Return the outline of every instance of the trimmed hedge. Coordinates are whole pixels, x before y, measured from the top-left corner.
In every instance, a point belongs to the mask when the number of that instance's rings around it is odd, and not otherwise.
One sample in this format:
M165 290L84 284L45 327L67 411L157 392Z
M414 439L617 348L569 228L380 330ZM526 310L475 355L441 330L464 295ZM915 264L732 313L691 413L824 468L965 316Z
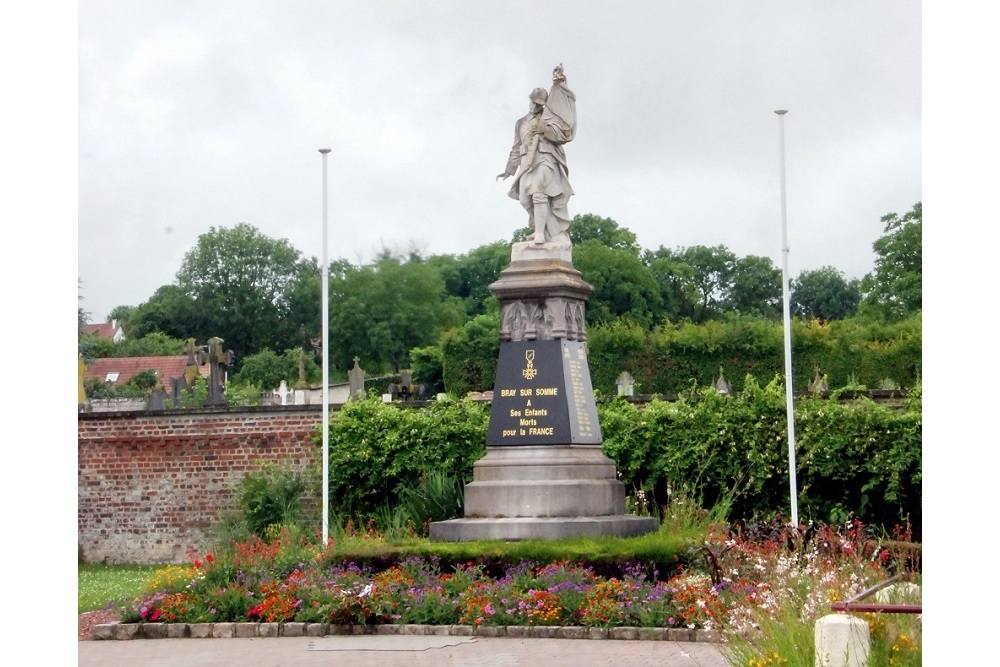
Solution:
M725 397L708 388L685 393L676 401L653 400L642 407L621 399L597 404L604 439L603 450L615 463L627 490L643 490L664 507L671 492L697 490L705 507L728 501L730 520L764 520L790 511L785 393L778 378L763 387L750 374L742 380L743 391ZM853 513L866 523L890 527L907 519L919 536L922 504L922 416L919 384L901 406L883 405L863 396L848 401L812 396L796 397L796 468L800 520L839 524ZM426 408L398 407L373 398L346 404L330 424L330 498L336 514L374 516L380 507L397 505L403 488L416 485L428 471L443 471L470 482L473 463L484 455L489 406L469 401L439 401Z
M667 502L670 491L691 486L701 493L706 507L722 501L731 503L730 520L764 520L778 513L790 515L790 498L785 392L778 378L762 388L751 375L746 377L740 394L723 396L708 388L671 402L654 400L642 407L619 399L598 407L604 439L604 451L616 462L621 480L629 487L646 491L660 504ZM866 523L889 527L908 520L919 535L922 510L922 418L919 386L900 407L877 403L864 396L847 401L800 395L795 400L797 495L800 521L841 523L853 514Z

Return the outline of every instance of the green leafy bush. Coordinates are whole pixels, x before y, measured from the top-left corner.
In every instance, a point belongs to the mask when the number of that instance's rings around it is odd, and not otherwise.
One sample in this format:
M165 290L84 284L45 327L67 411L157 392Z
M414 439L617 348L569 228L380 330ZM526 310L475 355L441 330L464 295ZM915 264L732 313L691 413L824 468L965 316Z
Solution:
M270 527L295 522L299 517L302 496L306 488L305 478L286 461L280 464L265 461L260 470L250 472L241 480L236 489L237 504L248 529L252 534L264 538L273 537L273 528L269 532Z
M623 484L650 492L658 505L667 507L671 491L690 484L702 494L705 507L725 501L730 507L730 519L752 519L790 511L785 397L782 384L777 378L762 388L751 375L746 377L739 394L724 396L703 388L673 401L654 400L641 407L620 399L597 406L607 455L615 461ZM852 512L868 523L890 526L907 518L919 531L921 512L921 404L919 386L903 407L879 404L867 398L844 401L809 396L796 398L796 471L800 519L839 522Z
M470 480L473 463L485 454L485 439L488 422L488 407L471 401L436 401L430 407L417 409L384 403L375 396L362 401L351 401L331 419L329 437L329 492L332 511L341 516L364 518L374 517L381 506L397 506L405 489L419 488L421 481L433 470L464 482Z

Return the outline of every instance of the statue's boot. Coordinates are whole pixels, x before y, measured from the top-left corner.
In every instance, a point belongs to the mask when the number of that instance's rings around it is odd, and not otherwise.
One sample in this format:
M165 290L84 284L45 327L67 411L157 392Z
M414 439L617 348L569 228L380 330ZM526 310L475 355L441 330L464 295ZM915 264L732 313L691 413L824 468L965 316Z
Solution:
M547 196L542 193L532 195L534 226L533 242L540 245L546 241L546 237L545 233L547 220L551 213L549 209L549 201Z

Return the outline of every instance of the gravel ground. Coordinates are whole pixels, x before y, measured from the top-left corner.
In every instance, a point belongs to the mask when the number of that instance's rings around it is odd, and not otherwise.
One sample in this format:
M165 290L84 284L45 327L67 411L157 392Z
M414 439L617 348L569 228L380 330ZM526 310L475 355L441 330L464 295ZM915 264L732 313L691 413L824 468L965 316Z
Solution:
M100 611L85 612L78 615L79 622L78 625L79 628L78 641L92 640L92 630L93 626L112 622L119 620L117 612L110 610L98 610Z

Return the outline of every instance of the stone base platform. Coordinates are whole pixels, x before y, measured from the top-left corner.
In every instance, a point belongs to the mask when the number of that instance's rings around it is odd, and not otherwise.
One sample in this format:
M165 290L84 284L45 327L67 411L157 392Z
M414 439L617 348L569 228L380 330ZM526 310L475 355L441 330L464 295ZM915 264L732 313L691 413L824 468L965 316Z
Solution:
M659 525L656 518L625 515L610 516L578 517L530 517L459 519L430 523L430 540L435 541L519 540L534 539L561 539L580 536L606 536L629 537L655 532Z
M625 515L625 488L617 478L613 462L602 453L600 446L586 445L529 446L488 447L486 456L475 464L473 481L465 487L465 518L430 523L431 541L449 541L555 539L579 536L635 536L658 531L659 523L656 518Z

